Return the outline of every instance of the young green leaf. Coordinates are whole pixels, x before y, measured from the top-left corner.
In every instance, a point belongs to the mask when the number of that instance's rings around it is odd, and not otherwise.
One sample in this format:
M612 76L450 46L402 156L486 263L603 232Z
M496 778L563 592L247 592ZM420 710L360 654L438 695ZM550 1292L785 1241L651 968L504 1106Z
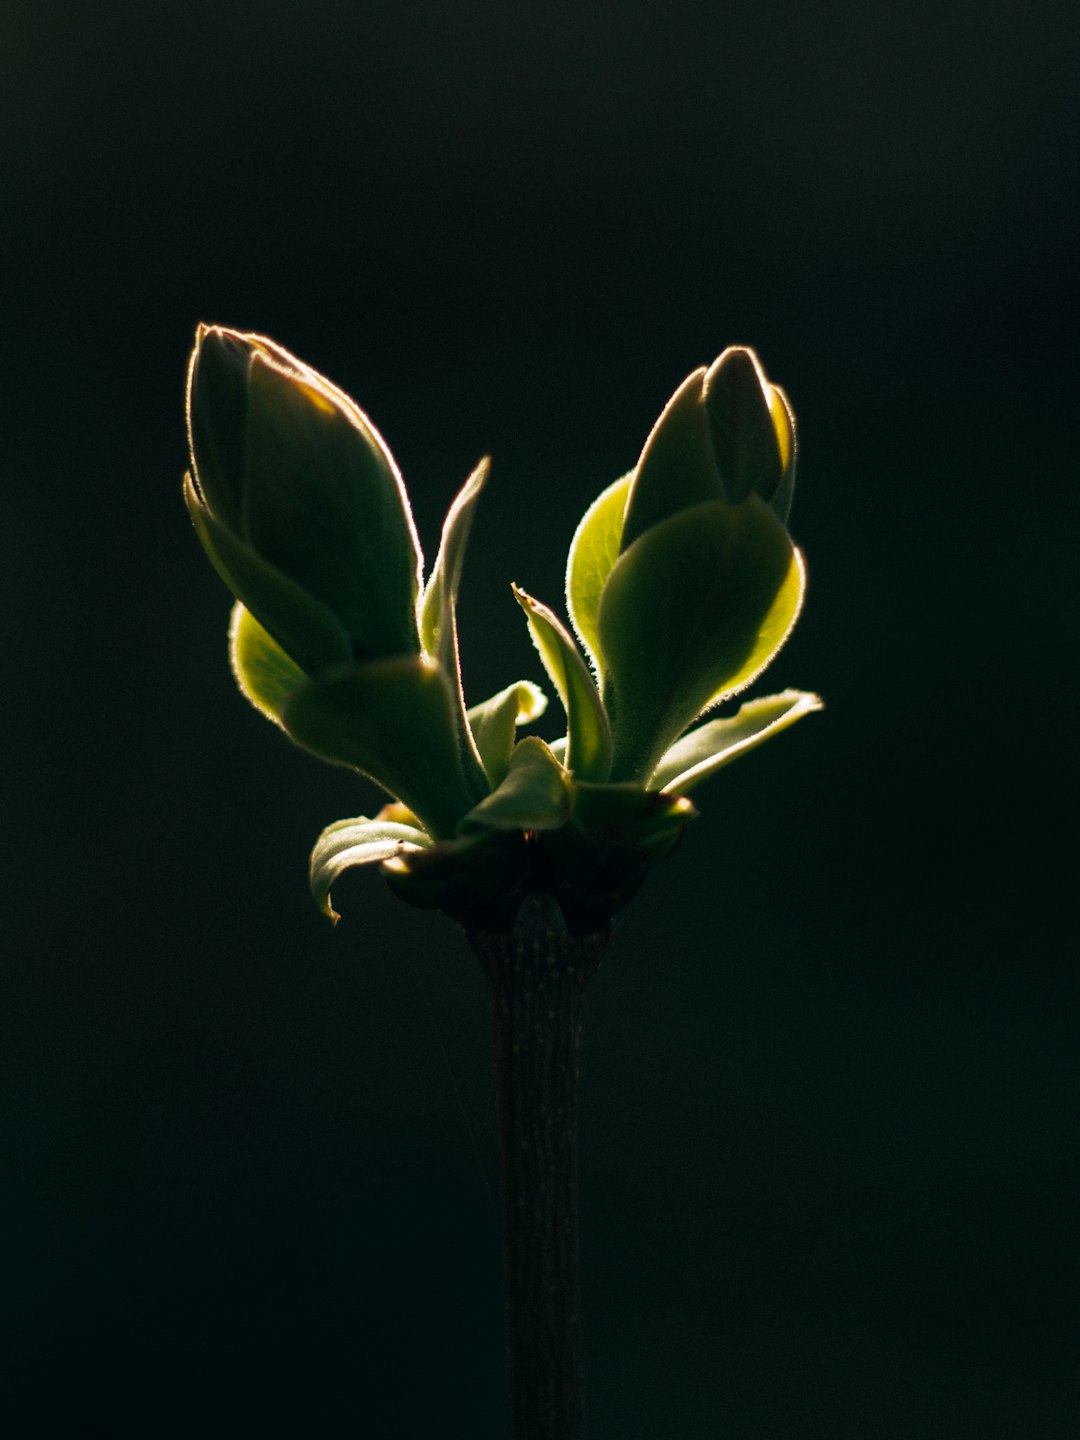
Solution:
M623 552L648 530L686 508L724 496L716 466L704 403L705 367L700 367L685 380L666 406L649 435L634 473L634 480L627 499L621 546Z
M795 445L794 418L783 392L769 382L753 349L734 345L725 350L709 368L694 371L671 399L647 440L627 501L621 547L624 551L653 526L684 509L713 498L739 505L753 493L770 505L781 521L786 523L794 485Z
M567 767L582 779L601 781L606 779L610 768L612 743L609 723L592 677L577 645L554 613L518 587L513 585L514 596L526 614L532 638L567 714L568 732Z
M243 534L243 457L247 418L247 374L252 338L222 328L199 325L188 369L186 401L186 419L195 486L201 500L218 521L236 535Z
M514 745L516 727L539 718L547 708L547 698L538 686L529 681L520 681L480 704L469 709L467 717L482 762L490 784L493 789L505 778Z
M293 693L282 712L286 730L297 742L326 759L361 770L409 808L434 838L451 837L460 818L473 807L474 798L463 773L456 732L453 688L444 670L434 660L420 656L367 662L310 683Z
M555 829L566 823L572 807L568 773L560 766L545 743L537 737L527 737L515 747L506 776L500 785L461 820L457 831L463 836L485 829L513 831L538 831Z
M649 781L650 788L684 795L715 771L784 730L806 715L822 709L824 704L819 697L810 693L788 690L776 695L753 700L742 705L735 716L711 721L683 736L664 755Z
M307 682L308 678L242 604L238 601L233 608L229 630L229 646L231 667L238 686L245 698L268 719L284 728L283 715L285 705L293 693Z
M339 618L352 639L357 658L419 652L416 606L422 560L404 486L390 452L365 415L335 388L310 371L288 371L257 348L250 359L244 479L244 537L253 549L329 607Z
M731 503L739 503L754 492L770 503L781 481L784 466L770 403L770 388L755 352L745 347L734 346L725 350L709 369L704 379L704 400L716 465L725 498Z
M453 682L456 694L457 726L464 770L477 799L488 790L483 764L467 720L462 686L456 622L456 606L466 548L476 506L488 476L490 463L486 458L480 462L451 505L443 527L440 549L420 605L420 632L424 650L440 663Z
M485 458L477 465L452 503L443 525L440 548L420 604L420 634L425 651L440 662L450 674L459 666L456 635L455 612L465 553L477 503L487 481L491 462Z
M604 590L598 618L599 637L608 683L605 687L605 707L615 716L612 779L646 781L673 740L705 709L749 685L782 646L800 609L804 583L803 563L780 522L762 499L751 497L736 507L717 500L694 506L653 527L620 556Z
M797 455L796 425L793 412L785 392L781 387L769 384L769 405L782 464L782 475L776 490L769 503L783 524L787 524L793 497Z
M310 883L313 896L319 909L336 923L340 917L331 904L331 888L347 869L380 863L395 855L430 846L430 838L424 831L408 825L361 817L337 822L323 830L312 852L310 864Z
M569 551L566 584L567 609L572 624L597 674L601 673L596 621L602 589L619 555L627 497L634 477L633 470L604 490L586 511L575 532Z
M240 541L210 513L201 500L189 476L185 476L184 497L197 534L207 554L224 583L304 672L313 677L332 667L353 661L352 645L340 622L328 607Z

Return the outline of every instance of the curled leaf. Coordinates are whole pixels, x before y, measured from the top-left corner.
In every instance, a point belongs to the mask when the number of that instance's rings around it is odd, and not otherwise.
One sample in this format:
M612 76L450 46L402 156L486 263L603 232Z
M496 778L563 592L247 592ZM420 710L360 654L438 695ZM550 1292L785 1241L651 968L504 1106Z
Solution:
M313 896L319 909L336 923L339 918L331 903L331 889L347 869L378 864L396 855L430 846L430 837L421 829L405 824L361 816L336 822L322 832L312 852L310 864L310 883Z
M659 417L644 446L627 499L621 543L623 552L651 528L692 506L725 498L717 471L704 403L705 367L698 368L682 383Z
M547 708L547 696L531 681L519 681L482 703L469 709L467 719L491 787L497 787L506 775L514 745L516 727L539 718Z
M351 637L357 657L419 652L415 607L422 561L405 489L391 453L366 416L337 389L310 371L287 370L280 361L255 348L250 359L244 478L244 536L253 549L316 596L338 616Z

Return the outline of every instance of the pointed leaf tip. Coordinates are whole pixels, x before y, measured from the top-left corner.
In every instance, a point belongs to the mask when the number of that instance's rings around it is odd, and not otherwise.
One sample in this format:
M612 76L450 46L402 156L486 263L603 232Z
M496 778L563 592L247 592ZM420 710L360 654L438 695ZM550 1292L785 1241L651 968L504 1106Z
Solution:
M576 530L569 550L566 580L567 610L574 629L586 652L597 675L603 677L597 629L597 616L603 589L620 552L627 499L636 472L631 471L605 489L587 509Z
M683 795L717 770L785 730L805 716L824 709L823 701L816 694L789 690L776 695L759 698L745 703L735 715L707 722L679 739L664 755L649 782L650 789L668 791Z
M534 644L566 711L568 724L567 767L582 779L601 781L607 778L610 767L612 742L609 722L594 681L580 650L555 614L516 585L512 585L513 594L526 615Z
M336 387L315 372L289 367L260 348L253 351L248 372L248 409L244 453L244 530L251 547L319 598L342 620L358 655L386 656L419 652L415 612L421 564L419 546L405 488L391 452L366 415Z
M519 681L467 712L468 722L491 787L497 787L506 775L514 745L516 727L541 717L547 706L547 698L538 686L529 681Z
M425 651L441 662L449 672L457 668L455 609L464 563L464 558L478 500L486 484L490 470L490 460L485 457L476 466L451 504L442 529L440 548L419 605L421 637Z
M700 367L685 379L666 405L648 437L636 467L626 503L621 542L622 553L649 530L691 506L724 497L715 464L704 402L705 367Z
M770 503L781 481L783 465L770 404L770 387L755 352L748 347L735 346L727 348L708 370L704 384L704 401L716 464L725 497L730 503L740 503L754 492Z
M439 663L449 678L454 692L455 724L463 771L474 801L487 792L488 786L484 767L468 720L462 683L457 630L456 608L467 545L477 504L490 472L490 461L485 456L475 468L450 506L443 526L440 547L431 575L418 604L420 633L423 649Z

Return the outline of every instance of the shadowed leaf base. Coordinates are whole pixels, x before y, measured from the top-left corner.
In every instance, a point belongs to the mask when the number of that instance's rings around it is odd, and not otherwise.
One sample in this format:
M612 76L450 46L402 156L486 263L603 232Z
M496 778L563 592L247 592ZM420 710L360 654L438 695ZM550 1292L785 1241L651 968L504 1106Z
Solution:
M560 923L573 937L585 937L605 929L614 915L636 895L654 862L677 844L691 808L676 811L669 796L636 792L634 800L635 817L603 829L571 823L550 831L491 831L407 852L380 868L393 894L412 905L443 910L470 932L481 931L506 936L512 932L525 903L541 894L550 897L560 912Z

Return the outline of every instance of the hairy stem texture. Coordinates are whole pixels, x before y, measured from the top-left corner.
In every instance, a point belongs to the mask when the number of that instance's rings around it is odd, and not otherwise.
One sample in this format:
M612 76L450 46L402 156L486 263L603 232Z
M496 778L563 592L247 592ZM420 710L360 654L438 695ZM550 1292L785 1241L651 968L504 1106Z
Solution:
M514 1440L581 1440L583 1391L580 1344L577 1140L577 1085L581 1017L585 988L607 945L608 931L584 937L569 935L557 903L544 893L527 896L511 934L471 933L469 939L488 976L492 999L501 1140L509 1373Z

